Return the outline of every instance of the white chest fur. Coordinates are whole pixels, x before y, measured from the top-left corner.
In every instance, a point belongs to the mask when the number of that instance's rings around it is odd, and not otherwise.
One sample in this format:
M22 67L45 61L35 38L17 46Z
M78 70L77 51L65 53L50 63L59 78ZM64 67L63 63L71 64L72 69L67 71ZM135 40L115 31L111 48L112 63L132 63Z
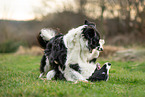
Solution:
M96 65L93 64L88 62L87 61L91 54L90 54L88 49L86 45L87 44L87 40L84 40L82 36L81 35L81 31L82 33L81 29L84 27L83 26L79 27L80 28L70 30L68 34L64 36L64 38L63 39L65 44L67 48L67 59L65 64L67 69L66 69L65 73L70 73L68 74L64 74L66 75L65 77L69 79L67 80L73 80L72 77L73 76L75 78L74 76L76 75L69 74L72 72L70 68L69 67L70 64L79 64L81 71L81 75L84 76L82 77L86 79L90 77L96 68ZM77 75L76 78L78 78Z
M80 62L79 61L79 65L81 69L81 75L86 79L88 79L92 74L95 70L96 69L96 65L88 63Z

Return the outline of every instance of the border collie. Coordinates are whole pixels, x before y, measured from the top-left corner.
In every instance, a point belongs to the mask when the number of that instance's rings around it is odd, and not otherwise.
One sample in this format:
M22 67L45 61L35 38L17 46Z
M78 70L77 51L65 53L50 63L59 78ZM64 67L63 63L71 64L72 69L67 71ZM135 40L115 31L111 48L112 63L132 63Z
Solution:
M101 69L97 71L97 69L96 71L97 65L96 66L95 62L99 55L99 52L103 50L102 45L104 44L104 40L101 40L100 37L99 33L96 28L96 25L93 23L86 20L84 25L78 27L70 30L69 31L66 35L58 34L56 35L57 32L55 30L51 29L42 29L39 35L38 36L38 41L40 44L44 49L44 54L41 61L40 69L41 73L39 77L42 77L46 72L47 74L46 76L47 80L51 80L52 78L59 79L65 79L68 81L76 81L78 80L85 81L89 80L94 81L94 76L99 73L97 72L103 70ZM109 66L108 62L107 65L105 66ZM105 69L108 70L108 69L109 68Z
M98 81L103 81L101 80L107 81L109 78L109 71L111 67L111 63L107 63L109 62L105 63L102 67L101 69L99 62L97 65L97 67L94 72L89 78L90 79L86 79L93 82Z

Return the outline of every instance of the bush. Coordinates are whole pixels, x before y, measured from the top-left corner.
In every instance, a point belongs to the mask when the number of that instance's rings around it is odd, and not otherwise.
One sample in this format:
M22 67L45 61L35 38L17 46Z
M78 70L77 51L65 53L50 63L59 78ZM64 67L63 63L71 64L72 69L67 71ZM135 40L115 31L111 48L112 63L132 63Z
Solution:
M2 43L0 43L0 53L11 53L16 51L20 45L27 45L25 43L12 40L8 40Z

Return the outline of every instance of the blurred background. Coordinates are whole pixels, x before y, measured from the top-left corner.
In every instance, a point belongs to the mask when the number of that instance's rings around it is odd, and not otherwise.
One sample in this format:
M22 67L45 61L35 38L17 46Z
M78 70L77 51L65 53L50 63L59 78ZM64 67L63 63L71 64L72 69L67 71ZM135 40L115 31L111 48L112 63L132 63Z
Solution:
M85 19L96 23L98 29L101 35L101 38L105 39L106 43L105 45L111 45L110 49L115 46L112 52L117 50L116 46L126 47L130 47L134 46L139 47L145 47L145 0L0 0L0 53L5 53L14 52L18 49L23 49L23 47L32 48L30 49L36 50L33 46L38 46L36 38L37 35L42 28L52 28L56 29L61 33L65 34L70 29L76 27L83 24Z

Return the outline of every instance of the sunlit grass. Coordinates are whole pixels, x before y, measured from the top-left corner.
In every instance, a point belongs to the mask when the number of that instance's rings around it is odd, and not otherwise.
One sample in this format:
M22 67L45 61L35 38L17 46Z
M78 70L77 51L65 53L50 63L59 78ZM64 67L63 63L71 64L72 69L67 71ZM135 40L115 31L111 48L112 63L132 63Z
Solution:
M107 61L111 62L112 66L110 70L110 77L108 81L106 82L104 81L92 83L91 82L87 83L80 82L76 84L75 84L71 82L61 81L44 81L38 78L39 74L39 65L41 57L42 56L32 56L22 55L24 56L8 54L2 54L4 55L0 55L0 93L1 97L16 97L20 96L31 97L44 97L48 96L57 97L110 97L119 96L136 97L144 97L145 95L145 68L145 61L143 62L123 62L119 61L99 60L99 61L102 65Z

